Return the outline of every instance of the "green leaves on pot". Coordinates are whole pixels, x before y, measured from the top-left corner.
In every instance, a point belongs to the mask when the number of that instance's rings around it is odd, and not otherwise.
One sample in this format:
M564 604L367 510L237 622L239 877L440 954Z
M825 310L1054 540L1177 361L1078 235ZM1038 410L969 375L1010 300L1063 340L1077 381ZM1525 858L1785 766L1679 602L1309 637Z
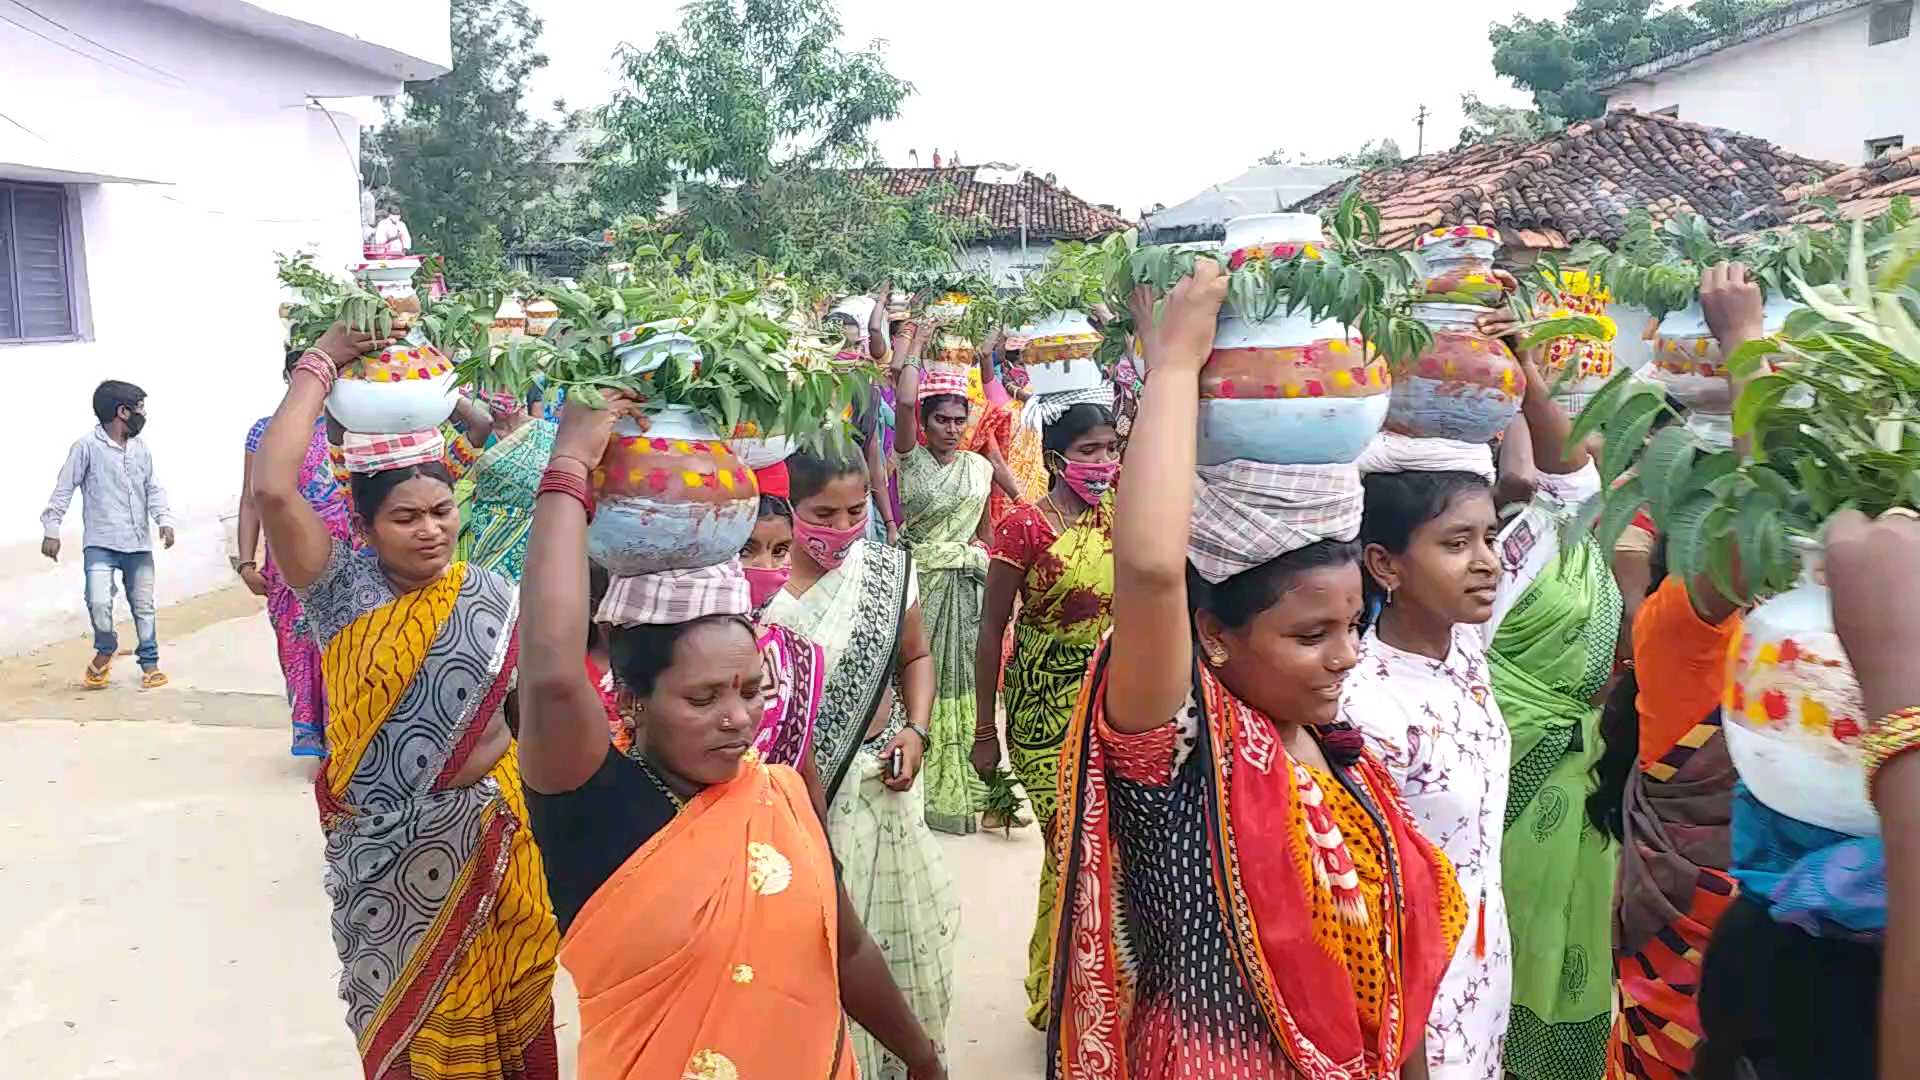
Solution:
M1665 428L1649 442L1644 436L1666 405L1658 387L1623 371L1597 395L1572 428L1576 441L1599 431L1606 441L1599 468L1609 486L1633 469L1632 477L1591 501L1574 524L1578 530L1598 524L1598 541L1609 548L1635 510L1644 505L1667 540L1670 568L1691 585L1703 580L1741 604L1792 585L1797 567L1795 541L1815 541L1826 518L1848 506L1874 516L1894 506L1920 506L1920 290L1920 225L1911 224L1882 235L1878 271L1869 273L1868 226L1852 228L1844 281L1818 285L1790 277L1790 285L1811 308L1792 317L1780 335L1744 344L1727 359L1735 380L1744 380L1732 412L1733 435L1745 454L1708 447L1682 425Z
M314 267L312 253L301 252L291 256L276 254L277 275L282 284L302 299L288 311L290 349L310 348L335 323L343 319L356 328L375 331L381 337L391 332L392 313L383 299L354 283L337 278Z

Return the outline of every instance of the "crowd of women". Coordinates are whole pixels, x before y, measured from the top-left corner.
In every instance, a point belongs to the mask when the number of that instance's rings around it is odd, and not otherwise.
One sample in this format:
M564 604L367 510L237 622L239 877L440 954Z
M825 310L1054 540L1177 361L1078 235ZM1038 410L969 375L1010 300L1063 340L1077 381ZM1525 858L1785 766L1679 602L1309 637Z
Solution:
M313 754L342 994L368 1077L554 1077L553 981L564 963L580 993L582 1077L943 1077L961 910L934 834L1034 825L1046 835L1024 990L1052 1077L1619 1079L1872 1076L1890 878L1913 871L1894 849L1779 817L1739 788L1719 732L1720 660L1741 612L1665 574L1658 541L1608 551L1564 526L1601 480L1530 355L1521 415L1495 447L1382 435L1354 466L1197 465L1198 385L1228 281L1203 259L1160 305L1135 304L1144 386L1027 394L1017 338L995 333L968 372L928 358L939 327L873 305L842 319L848 348L885 372L858 419L861 454L798 453L759 472L760 518L737 560L612 580L586 557L593 474L617 419L644 418L639 402L613 391L603 409L499 395L463 405L448 430L376 438L329 430L323 404L339 361L377 344L343 326L288 362L286 399L248 434L239 571L268 602L286 675L296 754ZM1920 704L1919 678L1897 649L1920 643L1916 522L1841 519L1831 546L1836 615L1871 705L1888 714ZM1700 299L1723 349L1760 335L1760 292L1737 271L1713 270ZM1007 763L1033 817L987 805ZM1911 976L1888 962L1889 992Z

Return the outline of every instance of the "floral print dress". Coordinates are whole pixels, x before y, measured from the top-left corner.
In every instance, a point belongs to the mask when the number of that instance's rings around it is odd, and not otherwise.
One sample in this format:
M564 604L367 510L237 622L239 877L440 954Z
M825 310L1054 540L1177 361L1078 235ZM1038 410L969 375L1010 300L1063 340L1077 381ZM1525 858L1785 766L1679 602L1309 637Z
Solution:
M1454 866L1469 914L1468 924L1440 986L1425 1032L1430 1074L1435 1080L1499 1080L1502 1074L1502 1050L1509 1020L1512 951L1501 881L1501 847L1509 782L1511 737L1494 696L1488 664L1475 627L1456 626L1448 655L1443 661L1395 648L1370 631L1364 639L1359 662L1346 681L1342 716L1366 736L1370 750L1386 765L1425 836L1445 853Z

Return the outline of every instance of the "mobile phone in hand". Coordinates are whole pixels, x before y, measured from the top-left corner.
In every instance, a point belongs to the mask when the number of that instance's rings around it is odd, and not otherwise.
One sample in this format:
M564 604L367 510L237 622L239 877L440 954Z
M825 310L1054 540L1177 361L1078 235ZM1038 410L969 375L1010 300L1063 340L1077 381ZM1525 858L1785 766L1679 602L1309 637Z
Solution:
M887 765L887 769L889 778L898 779L903 771L903 748L895 747L892 752Z

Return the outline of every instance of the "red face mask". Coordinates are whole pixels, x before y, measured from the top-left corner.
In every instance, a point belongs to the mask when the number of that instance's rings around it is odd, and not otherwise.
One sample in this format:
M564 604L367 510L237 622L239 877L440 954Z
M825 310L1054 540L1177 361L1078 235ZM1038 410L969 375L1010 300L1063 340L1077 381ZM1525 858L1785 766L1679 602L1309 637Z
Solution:
M793 522L794 538L823 569L830 570L836 569L844 562L854 543L866 536L867 525L864 520L841 529L813 524L796 515Z

